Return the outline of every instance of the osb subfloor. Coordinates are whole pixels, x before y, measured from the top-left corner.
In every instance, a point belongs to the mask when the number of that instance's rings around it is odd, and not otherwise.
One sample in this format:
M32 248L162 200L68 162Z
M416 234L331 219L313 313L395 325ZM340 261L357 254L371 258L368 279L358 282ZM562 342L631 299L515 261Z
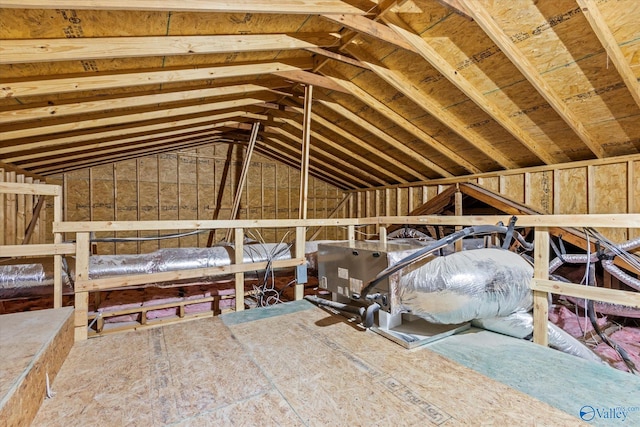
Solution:
M409 351L370 331L363 332L343 317L330 314L302 300L269 308L228 314L219 317L93 339L76 344L53 385L56 396L44 402L33 425L40 426L101 425L188 426L211 425L283 426L458 425L530 425L577 426L581 420L563 411L424 348Z

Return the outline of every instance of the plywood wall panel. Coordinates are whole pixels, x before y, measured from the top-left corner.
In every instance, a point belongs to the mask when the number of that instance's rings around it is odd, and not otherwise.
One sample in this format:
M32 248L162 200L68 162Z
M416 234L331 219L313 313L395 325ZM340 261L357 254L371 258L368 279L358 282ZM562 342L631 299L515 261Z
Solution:
M550 171L538 172L530 173L525 190L526 196L526 204L539 212L549 214L553 213L553 173Z
M554 188L554 192L558 192L554 196L555 203L554 214L584 214L588 213L587 191L586 181L587 183L587 167L561 170L556 172L556 176L557 182Z
M502 177L500 185L500 190L501 194L508 194L512 200L520 203L524 203L525 199L525 189L524 174L519 174L517 175L509 175Z

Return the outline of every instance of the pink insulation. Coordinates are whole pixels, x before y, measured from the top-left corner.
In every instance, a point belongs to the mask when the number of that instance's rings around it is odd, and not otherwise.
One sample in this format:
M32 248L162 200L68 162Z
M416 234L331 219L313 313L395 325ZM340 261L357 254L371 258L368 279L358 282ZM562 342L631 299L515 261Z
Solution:
M211 297L211 291L204 285L191 285L193 286L184 287L183 289L184 301L195 300ZM200 302L202 303L187 304L184 308L184 314L195 314L213 310L213 302Z
M180 296L180 290L177 288L156 288L150 287L144 289L144 301L141 306L151 306L179 302L184 299ZM178 315L178 307L169 307L155 310L148 310L145 317L149 320L174 316Z
M579 311L579 317L577 315L566 307L562 305L557 305L550 308L549 313L549 320L564 330L575 338L583 337L584 333L589 333L593 331L593 327L589 319L584 317ZM607 317L602 317L597 319L597 322L600 327L604 327L607 322Z
M105 313L121 310L141 307L144 295L144 291L141 289L131 289L133 290L114 291L108 292L104 300L100 305L97 311ZM105 323L140 321L140 313L131 313L133 314L128 314L109 317L104 318Z
M636 369L640 370L640 328L632 327L624 327L610 335L610 339L625 350L632 361L635 365ZM617 352L605 343L601 343L593 350L599 355L617 369L628 371L628 368L625 363Z

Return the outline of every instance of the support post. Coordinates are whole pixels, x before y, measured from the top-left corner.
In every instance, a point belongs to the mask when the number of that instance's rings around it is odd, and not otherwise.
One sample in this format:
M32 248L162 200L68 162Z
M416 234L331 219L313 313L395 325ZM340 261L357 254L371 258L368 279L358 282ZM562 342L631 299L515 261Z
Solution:
M235 275L235 311L244 311L244 272L237 272ZM241 228L236 228L235 231L234 241L235 247L235 264L242 264L244 251L243 247L244 239L244 230Z
M454 198L454 208L456 216L463 216L463 208L462 203L463 195L458 186ZM460 253L463 249L463 238L454 243L455 251ZM461 231L463 227L461 226L456 226L454 231Z
M85 281L89 279L89 266L90 244L90 233L86 232L78 232L76 235L76 282ZM88 335L87 327L88 327L88 291L75 292L75 314L74 324L75 328L74 333L75 341L86 340Z
M387 236L387 227L385 226L379 226L379 240L382 245L386 246L388 241Z
M236 190L236 193L233 202L230 218L232 220L237 219L237 215L242 197L242 193L244 188L252 155L256 142L260 125L257 121L253 126L248 147L244 157L242 170ZM226 236L226 240L229 241L231 237L231 229L229 229Z
M308 84L305 88L305 93L303 117L302 155L301 164L300 198L299 209L299 219L307 219L308 187L309 161L311 113L313 86Z
M351 224L352 225L348 225L347 230L347 238L350 243L356 242L355 241L355 225Z
M62 307L62 255L54 255L54 308L58 308ZM62 222L63 218L62 196L60 187L57 193L54 197L54 223L58 223ZM62 234L58 232L54 232L54 244L61 244L63 240ZM44 199L44 195L40 195L40 199ZM87 261L87 272L88 270L88 259Z
M548 301L548 293L534 290L533 293L534 304L533 317L533 341L538 344L548 347L548 312L549 308ZM548 279L549 265L549 232L547 227L536 227L534 234L534 279Z
M304 296L304 285L307 281L306 269L306 265L304 264L296 267L296 282L294 292L294 300L301 300ZM304 226L296 227L295 254L295 257L299 259L301 258L305 258L305 241L306 229Z

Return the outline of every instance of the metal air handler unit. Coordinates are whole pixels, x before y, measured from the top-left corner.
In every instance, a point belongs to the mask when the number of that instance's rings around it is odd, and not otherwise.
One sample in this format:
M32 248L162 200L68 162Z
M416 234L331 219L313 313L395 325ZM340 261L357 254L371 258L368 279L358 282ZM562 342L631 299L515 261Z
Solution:
M407 240L383 243L379 241L347 241L322 244L318 244L318 267L319 287L331 292L332 301L350 305L362 305L367 302L360 299L360 295L364 287L382 271L399 260L424 246L408 238ZM407 348L413 348L445 337L470 328L470 323L452 325L431 323L409 313L396 313L393 306L396 304L395 289L398 283L398 272L377 284L372 293L380 295L375 300L380 306L375 319L375 325L370 329Z

